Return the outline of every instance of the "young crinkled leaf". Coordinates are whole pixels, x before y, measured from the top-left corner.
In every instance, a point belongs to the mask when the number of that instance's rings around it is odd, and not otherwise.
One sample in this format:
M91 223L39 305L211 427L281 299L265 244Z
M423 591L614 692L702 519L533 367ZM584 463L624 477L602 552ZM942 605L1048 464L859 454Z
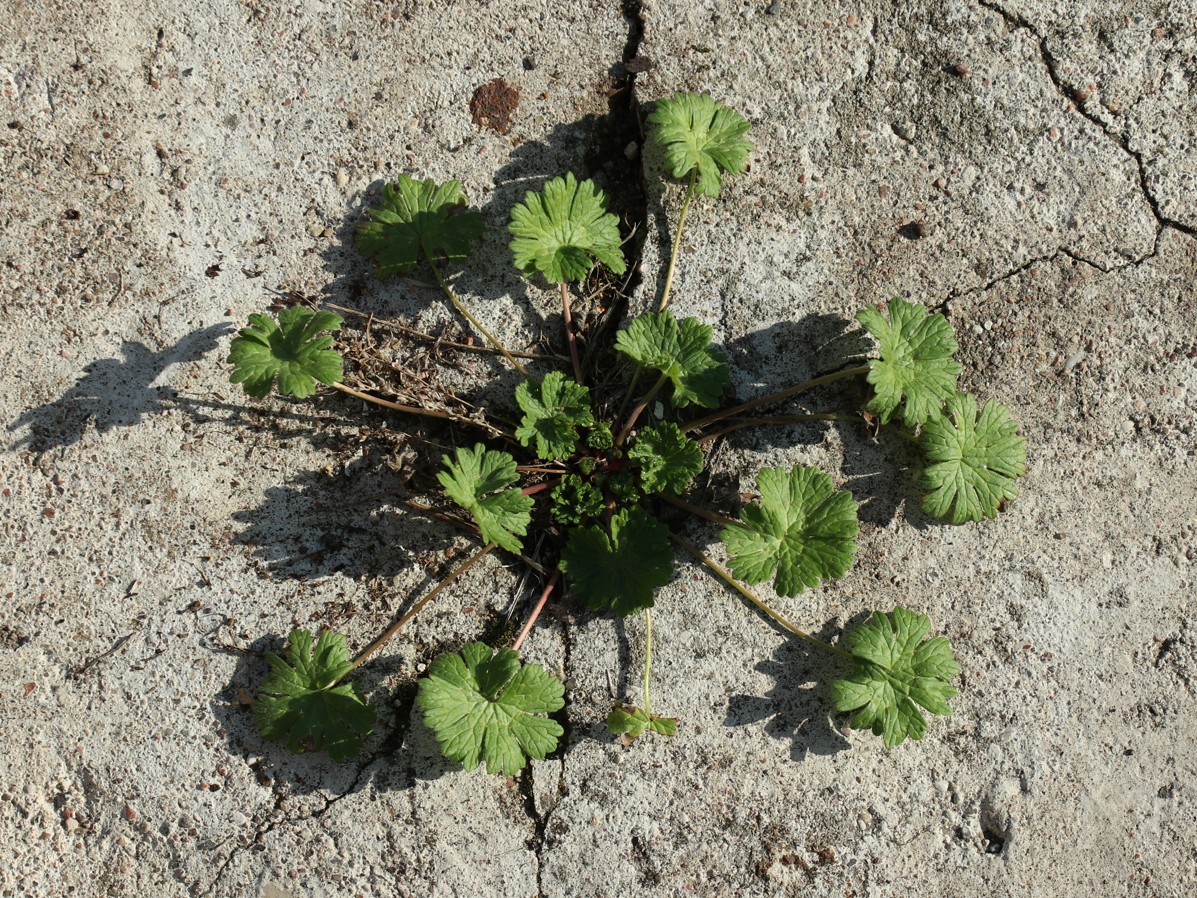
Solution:
M616 348L640 364L659 371L670 379L674 387L673 404L680 409L692 403L705 407L714 407L720 395L730 383L730 376L723 353L710 346L713 329L694 318L686 318L679 322L669 310L657 313L646 313L631 320L626 328L617 335Z
M857 314L857 319L880 343L880 358L871 361L867 381L874 386L876 394L866 408L879 414L883 423L887 423L901 405L903 419L911 426L919 425L937 413L947 399L956 393L956 381L962 367L952 356L958 348L951 326L941 313L928 315L926 308L895 298L888 303L889 319L875 308L864 309Z
M856 547L854 538L859 529L855 503L848 491L836 490L830 476L814 468L797 466L790 470L768 468L760 470L757 481L761 502L745 506L740 514L742 523L725 526L720 536L728 550L731 570L735 576L750 584L760 583L776 573L773 587L780 596L794 596L826 579L842 577L850 566Z
M1001 503L1017 497L1016 478L1025 474L1026 441L1016 434L1016 425L1005 406L992 401L986 403L978 416L976 399L961 392L948 400L944 414L927 421L923 426L920 442L930 464L924 471L921 483L927 491L922 507L931 515L951 518L953 525L994 517Z
M330 349L332 336L317 336L323 331L340 330L343 318L335 313L324 311L318 312L297 306L280 311L277 322L266 314L250 314L248 328L242 329L232 342L227 362L235 367L229 379L233 383L241 383L250 396L261 398L269 394L276 380L281 393L303 398L314 394L316 381L327 384L340 382L343 376L341 355Z
M607 719L608 731L613 735L622 736L624 744L632 744L647 728L663 736L672 736L676 734L677 718L665 718L648 713L636 706L616 704Z
M653 591L671 581L673 561L668 539L668 527L637 507L621 509L611 520L610 535L597 526L580 527L573 530L561 556L559 567L569 578L570 587L578 600L593 610L602 610L608 607L623 617L653 606Z
M658 101L648 120L657 126L650 136L650 140L663 148L668 166L674 178L684 179L697 169L696 191L712 197L719 197L723 173L740 173L744 171L747 157L754 146L742 137L750 128L748 121L740 114L705 94L677 93L671 98Z
M351 684L334 685L351 667L344 636L327 631L320 633L313 652L311 631L296 629L289 634L285 660L272 652L265 657L271 671L263 682L254 704L256 717L264 739L284 743L293 752L325 750L334 761L346 761L360 750L363 739L373 728L377 716Z
M519 480L514 458L506 452L489 450L479 443L472 449L456 449L456 462L445 456L443 460L447 469L437 475L449 498L470 512L479 526L482 538L517 554L522 551L521 537L526 535L534 500L517 489L503 489Z
M516 388L515 399L525 414L515 435L525 447L535 440L537 456L543 460L564 458L572 454L578 441L577 427L589 427L594 424L589 389L558 372L551 372L539 383L525 381Z
M559 523L572 526L580 524L585 517L596 518L604 511L604 500L601 491L594 485L573 474L566 474L551 492L552 507L551 516Z
M948 682L960 672L946 638L941 636L922 641L931 626L928 618L899 606L889 615L879 612L846 638L855 662L853 675L832 682L831 695L837 711L857 711L850 721L852 728L871 728L874 734L883 736L885 748L893 748L906 739L920 740L928 727L919 706L934 714L950 715L948 701L957 692Z
M517 653L510 649L495 649L477 642L466 645L460 653L444 653L431 663L428 677L421 680L417 699L426 724L433 730L445 755L471 771L482 761L489 773L513 775L525 766L529 758L542 759L555 748L563 730L557 722L541 715L559 710L564 704L564 685L538 664L522 664Z
M626 270L617 218L606 211L606 195L590 179L579 183L571 172L564 178L557 178L546 183L541 193L527 192L524 202L512 208L509 230L515 238L510 245L515 257L515 266L529 276L539 270L549 282L557 284L582 280L588 273L597 259L618 275Z
M686 490L692 479L703 470L704 456L698 444L686 436L676 424L665 422L655 427L641 431L629 453L629 458L641 466L640 474L645 490L649 493L667 493L676 495Z
M401 173L396 183L384 185L382 203L365 211L368 220L359 225L356 235L356 245L363 255L376 260L378 278L408 273L421 261L443 255L456 263L467 258L472 244L480 239L485 229L481 213L467 209L459 181L452 180L440 185L429 179L421 182Z

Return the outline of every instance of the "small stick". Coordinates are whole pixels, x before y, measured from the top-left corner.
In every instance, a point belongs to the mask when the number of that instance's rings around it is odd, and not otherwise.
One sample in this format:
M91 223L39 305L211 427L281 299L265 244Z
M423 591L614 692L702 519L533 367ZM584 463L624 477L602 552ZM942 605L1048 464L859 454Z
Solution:
M395 403L357 390L338 382L328 385L335 389L359 399L393 410L409 414L452 421L459 424L477 427L490 431L493 435L514 439L511 435L491 424L446 412Z

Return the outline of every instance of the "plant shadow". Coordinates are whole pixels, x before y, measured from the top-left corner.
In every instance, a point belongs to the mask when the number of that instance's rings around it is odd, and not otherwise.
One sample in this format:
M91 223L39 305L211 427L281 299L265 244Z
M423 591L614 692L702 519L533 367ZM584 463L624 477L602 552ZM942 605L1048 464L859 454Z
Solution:
M151 386L170 366L201 360L214 350L220 337L228 333L232 325L223 323L203 328L185 336L175 344L156 351L137 341L122 341L120 358L99 359L89 363L76 383L58 399L25 411L8 428L9 432L25 431L13 444L13 449L26 448L39 453L58 448L67 448L79 442L90 426L100 435L116 429L137 426L148 416L179 403L177 395L169 386Z
M729 700L725 723L729 727L744 726L766 721L764 729L770 737L791 741L791 759L799 763L810 755L829 756L851 748L851 743L831 721L830 680L843 672L842 664L822 650L791 636L776 649L772 658L758 663L755 669L773 679L775 684L764 696L734 695ZM815 636L827 643L834 637L841 629L828 622ZM861 613L843 629L851 629L866 619L868 615Z
M874 437L864 417L855 420L815 421L748 427L727 435L732 446L769 448L820 443L829 429L834 429L843 449L841 471L845 487L860 504L858 518L863 523L885 526L903 512L911 524L921 529L929 523L919 507L916 477L921 459L916 447L895 427L882 428ZM738 380L763 383L753 394L760 395L865 363L873 351L873 341L855 322L834 314L811 314L795 322L783 321L730 342L724 347ZM832 382L765 409L757 409L749 414L762 417L834 412L856 417L872 395L863 375ZM811 347L807 356L788 362L793 346ZM777 383L776 372L786 364L793 373L786 383Z

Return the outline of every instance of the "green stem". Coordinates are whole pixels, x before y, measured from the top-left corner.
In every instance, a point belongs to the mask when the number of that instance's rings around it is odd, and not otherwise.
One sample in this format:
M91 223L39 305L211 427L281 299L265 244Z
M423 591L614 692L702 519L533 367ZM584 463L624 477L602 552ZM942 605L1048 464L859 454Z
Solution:
M797 637L809 643L847 660L853 660L851 653L818 639L803 631L757 597L742 585L726 570L694 546L674 534L670 534L673 541L705 564L711 571L779 625Z
M615 448L621 447L626 439L637 420L647 406L655 397L669 379L667 375L662 374L654 385L632 411L629 416L627 422L614 441Z
M494 435L515 439L511 435L492 425L484 422L471 419L451 413L400 404L379 398L357 390L339 382L328 385L339 391L357 398L386 408L404 413L450 421L464 425L470 425L490 431Z
M495 347L514 368L519 373L527 379L532 379L527 371L515 357L477 320L444 279L435 263L430 259L427 259L438 283L456 309L491 345Z
M676 496L672 496L662 493L657 496L664 501L697 516L722 525L738 525L742 526L741 522L734 519L709 510Z
M870 365L865 365L846 369L818 377L778 392L746 402L734 407L716 412L690 422L682 427L682 432L687 433L724 419L741 415L744 412L780 401L827 383L850 377L867 374L870 369Z
M658 312L662 312L668 307L671 288L685 222L688 210L696 190L697 169L694 169L691 173L685 198L679 218L661 297L658 307Z
M379 637L357 656L341 678L342 679L363 663L375 652L381 648L414 616L443 590L473 567L479 561L496 547L496 543L489 543L473 554L455 569Z
M644 614L646 625L645 658L643 681L643 698L645 714L651 719L650 693L649 688L652 650L652 634L651 617L648 609L646 607Z
M555 572L541 595L528 620L517 637L512 647L513 651L518 652L522 644L534 625L553 590L560 578L560 568Z
M720 431L702 436L695 441L701 444L741 429L753 426L769 426L817 421L837 421L862 422L860 416L835 413L816 413L799 415L736 419L736 423Z
M583 384L582 370L576 343L576 339L572 327L572 320L568 286L564 281L559 284L563 311L564 326L570 355L575 373L575 379L578 384Z

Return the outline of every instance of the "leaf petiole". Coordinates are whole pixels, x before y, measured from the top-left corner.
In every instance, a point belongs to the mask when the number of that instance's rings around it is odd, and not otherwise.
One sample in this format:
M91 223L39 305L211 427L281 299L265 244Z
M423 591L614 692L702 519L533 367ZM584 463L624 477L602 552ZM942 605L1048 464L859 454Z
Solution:
M857 415L849 415L838 413L813 413L806 414L757 418L735 418L732 425L722 430L699 437L696 441L700 444L726 435L738 430L754 426L770 426L819 421L834 421L859 422L863 420Z
M650 611L646 607L644 614L646 627L645 644L645 659L643 679L643 698L645 714L651 719L650 691L649 687L652 651L652 629Z
M561 574L560 570L555 570L553 575L544 589L528 620L512 645L512 650L518 652L523 643L539 616L549 597L559 580Z
M574 370L576 382L580 385L584 383L579 356L576 343L576 339L572 326L572 320L568 286L563 280L559 285L562 303L564 327L570 354Z
M438 267L430 257L426 259L438 283L452 304L483 337L514 367L517 372L527 379L531 378L524 366L489 331L469 310L444 279Z
M671 288L685 222L688 210L696 190L696 185L698 169L696 168L690 172L687 190L679 218L660 300L657 311L662 312L668 307Z
M725 526L741 524L736 519L711 511L679 497L661 493L659 498L679 508L697 516Z
M847 660L851 661L853 657L851 653L823 641L803 631L755 595L741 584L724 568L692 544L671 533L670 538L677 544L701 561L711 571L784 629L800 639Z
M682 428L683 433L687 433L724 419L738 416L745 412L786 399L821 385L850 377L867 374L870 370L869 364L845 369L817 377L794 386L741 404L731 408L718 411L687 423Z
M668 375L663 373L654 385L632 411L626 423L614 441L614 445L617 449L622 446L637 420L650 403L669 380Z
M351 665L342 675L342 679L363 663L374 653L385 645L402 627L443 590L467 572L478 562L496 547L496 543L489 543L474 553L442 580L426 595L418 601L388 629L364 650L356 656Z

